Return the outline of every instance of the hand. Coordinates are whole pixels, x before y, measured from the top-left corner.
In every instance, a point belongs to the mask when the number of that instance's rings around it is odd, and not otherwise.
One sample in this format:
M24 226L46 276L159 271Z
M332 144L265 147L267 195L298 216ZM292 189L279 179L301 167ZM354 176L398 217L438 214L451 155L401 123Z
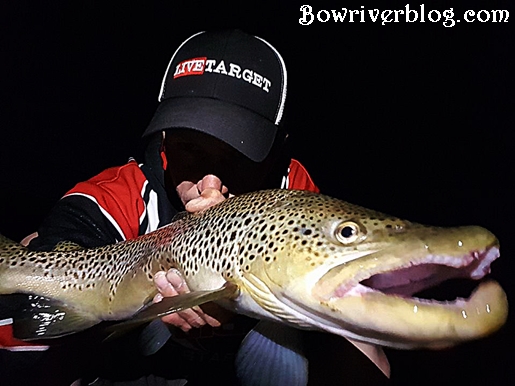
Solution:
M228 189L224 186L219 178L213 175L207 175L196 184L190 181L184 181L177 186L177 191L180 198L185 207L188 212L197 212L208 208L223 201L226 197L223 195L228 193Z
M196 306L196 307L165 316L161 319L166 323L168 323L180 328L186 332L195 327L200 327L206 324L208 324L213 327L219 327L221 322L204 313L200 307ZM154 302L160 302L164 296L176 296L176 295L190 292L188 287L179 271L175 269L170 269L168 272L160 271L154 275L154 283L159 292L154 298Z

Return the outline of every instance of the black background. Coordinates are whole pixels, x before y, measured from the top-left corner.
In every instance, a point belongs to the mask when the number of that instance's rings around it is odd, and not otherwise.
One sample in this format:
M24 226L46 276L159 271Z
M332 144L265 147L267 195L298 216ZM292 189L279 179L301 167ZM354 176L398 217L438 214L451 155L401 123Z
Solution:
M232 7L203 3L167 1L123 2L37 2L18 1L0 5L0 49L1 195L0 233L17 240L35 230L43 217L66 190L108 167L125 163L130 155L141 159L140 138L156 107L159 87L170 57L181 42L197 31L222 27L237 27L266 39L280 51L288 67L288 91L286 118L296 157L302 161L324 193L418 222L447 226L477 224L489 228L500 238L502 258L493 264L493 277L503 285L512 301L514 293L513 187L514 120L514 9L509 2L426 2L426 9L444 10L453 7L458 20L467 9L508 9L512 16L507 23L460 23L449 29L439 23L393 23L383 26L378 23L320 23L302 27L298 22L302 3L276 4L241 2ZM492 337L442 352L389 350L394 384L512 384L515 374L511 357L514 330L512 316L505 328ZM310 2L314 11L352 6L345 2ZM378 9L404 9L405 3L384 5L384 1ZM421 3L410 3L410 8L419 9Z

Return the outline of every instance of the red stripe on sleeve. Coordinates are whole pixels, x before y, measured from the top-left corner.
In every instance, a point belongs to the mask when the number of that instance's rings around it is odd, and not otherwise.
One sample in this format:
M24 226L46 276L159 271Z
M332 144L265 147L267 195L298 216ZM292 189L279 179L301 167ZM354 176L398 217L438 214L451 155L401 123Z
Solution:
M44 345L39 345L26 342L17 339L13 337L13 331L11 321L3 319L5 320L0 320L0 349L7 349L11 351L43 351L48 349L48 346Z
M306 190L311 191L316 193L320 193L320 191L313 181L311 177L303 165L298 161L292 158L290 166L288 177L288 189L293 189Z
M98 205L112 217L127 239L137 238L139 231L139 221L145 209L145 204L142 195L143 187L146 181L146 178L136 162L133 160L122 166L107 169L96 176L86 181L79 183L64 196L75 194L84 194L92 197L97 201Z

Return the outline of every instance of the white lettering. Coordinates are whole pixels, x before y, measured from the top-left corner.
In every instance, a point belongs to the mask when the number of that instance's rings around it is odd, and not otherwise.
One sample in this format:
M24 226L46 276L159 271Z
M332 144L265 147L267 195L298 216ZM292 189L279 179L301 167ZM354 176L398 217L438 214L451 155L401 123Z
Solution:
M207 61L206 59L206 66L205 71L207 72L211 72L213 71L212 67L216 64L216 61L212 59L208 59Z
M477 12L477 20L479 20L481 22L485 22L489 21L490 17L489 12L484 10L481 10ZM484 19L481 15L481 14L485 14L486 15Z
M347 13L347 9L346 8L342 8L343 12L343 17L342 15L339 11L333 10L331 10L332 14L333 14L333 18L335 22L343 22L345 19Z
M331 17L330 13L326 10L320 10L317 14L317 19L321 22L327 22L330 18ZM323 21L320 15L322 14L320 13L324 13L326 17Z
M376 22L379 16L379 9L374 9L372 10L368 10L369 15L372 21L375 22Z
M248 82L249 83L251 83L253 75L253 71L248 69L244 69L242 75L242 79Z
M197 74L202 74L204 70L204 58L196 58L192 59L179 63L176 68L174 75L174 79L175 78L187 75Z
M445 17L445 21L443 23L444 27L453 27L456 23L453 18L454 16L453 8L450 8L450 9L443 12L443 16Z
M227 75L227 71L226 70L224 61L222 59L218 65L213 71L214 72L219 73L223 73L221 74Z
M265 92L269 92L269 86L271 86L271 82L267 78L263 78L263 89Z
M241 71L241 67L235 64L231 63L229 64L230 70L228 74L230 76L238 78L238 79L241 78L240 71Z
M385 23L389 23L393 21L394 20L388 20L388 17L394 12L391 10L384 10L381 14L382 24L384 27Z
M409 8L409 4L406 4L405 8L406 22L416 22L418 19L418 13L416 10L412 10ZM410 16L413 12L414 14L414 19L411 19Z
M195 65L193 69L193 71L200 72L198 71L203 71L204 60L197 60L196 62L195 60Z
M190 75L200 75L206 72L221 74L238 79L242 79L247 82L260 88L266 92L269 92L272 85L271 81L260 74L250 69L243 69L238 64L232 63L228 63L229 68L229 72L227 72L226 63L222 60L219 62L213 59L201 58L195 58L179 63L176 68L173 78Z
M492 11L493 15L493 19L492 22L508 22L509 16L509 11L507 10L494 10ZM499 19L497 19L497 15L499 15Z
M195 61L189 61L185 63L187 70L188 73L190 73L195 65Z
M358 22L364 23L367 11L372 22L377 22L381 17L381 22L383 26L390 22L398 23L402 21L409 23L419 22L424 23L428 21L433 23L442 21L443 27L453 27L461 20L454 20L455 15L452 7L443 11L428 8L427 15L425 11L425 3L419 4L419 9L411 8L409 3L400 9L394 10L367 9L361 5L359 10L355 9L341 8L340 10L332 9L321 9L315 13L311 5L303 5L300 7L301 15L298 22L302 25L311 25L315 19L322 23L326 23L330 21L341 22L347 21L351 23ZM507 22L510 15L508 10L501 10L467 10L464 14L465 21L470 23L477 21L482 23L491 22ZM182 71L178 67L177 72ZM401 15L405 15L403 19Z
M475 14L476 13L472 10L469 10L465 12L464 17L467 22L472 22L475 20L469 20L468 16L474 16Z
M174 74L174 77L176 77L176 76L185 72L183 67L183 63L179 63L176 67L176 70Z
M359 11L357 10L351 10L349 16L349 22L354 22L354 14L359 15Z
M404 14L404 11L402 10L396 10L394 11L395 15L395 22L398 23L399 21L399 14Z
M312 12L312 7L309 5L304 5L300 7L300 11L302 12L302 16L299 20L300 25L309 25L313 22L314 16ZM308 18L309 15L309 20Z
M441 15L439 11L437 10L431 10L428 14L428 19L432 22L437 22L441 19ZM437 18L435 21L432 15L434 12L437 16Z
M361 23L365 22L365 17L364 6L361 6L361 10L360 12L361 18L360 22L363 22Z
M254 71L254 75L252 83L253 84L259 87L263 87L262 86L263 77L257 73L255 72Z

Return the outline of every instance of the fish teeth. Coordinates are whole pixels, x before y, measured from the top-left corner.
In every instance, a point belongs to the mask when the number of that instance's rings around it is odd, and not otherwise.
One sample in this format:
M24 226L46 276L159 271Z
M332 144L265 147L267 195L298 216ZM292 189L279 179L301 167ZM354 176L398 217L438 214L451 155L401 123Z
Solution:
M458 257L446 255L428 255L419 263L425 264L427 263L444 265L456 268L458 268L469 265L474 259L474 257L468 254L461 257Z
M491 247L487 252L482 254L482 258L479 264L475 270L471 272L471 277L474 279L480 279L489 273L490 273L490 266L493 261L497 259L500 255L499 248L497 247Z

